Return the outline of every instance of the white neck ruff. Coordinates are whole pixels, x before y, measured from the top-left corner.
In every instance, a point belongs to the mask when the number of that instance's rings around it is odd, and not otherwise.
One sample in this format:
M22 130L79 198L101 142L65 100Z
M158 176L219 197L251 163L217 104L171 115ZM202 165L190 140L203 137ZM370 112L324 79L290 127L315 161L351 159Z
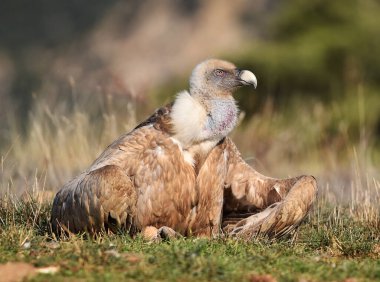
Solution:
M209 112L207 112L205 106L201 104L198 100L193 97L186 91L183 91L178 94L172 109L171 116L175 133L173 137L179 141L184 149L204 141L215 141L216 143L230 133L237 123L238 109L234 100L232 99L214 99L207 101L208 103Z

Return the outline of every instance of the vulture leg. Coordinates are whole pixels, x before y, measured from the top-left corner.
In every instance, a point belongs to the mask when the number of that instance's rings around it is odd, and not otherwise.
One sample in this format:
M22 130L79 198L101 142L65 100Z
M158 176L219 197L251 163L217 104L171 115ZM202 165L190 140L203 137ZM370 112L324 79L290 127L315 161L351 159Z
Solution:
M287 234L297 227L305 217L310 209L316 197L317 191L317 184L315 178L311 176L303 176L286 179L274 179L260 174L244 162L232 141L228 140L230 148L229 165L227 175L226 187L224 196L223 219L222 225L223 229L228 235L248 239L260 234L265 235L271 238L280 237Z
M87 232L91 234L95 234L99 232L110 231L114 233L120 230L125 230L133 233L133 222L135 214L136 198L136 192L130 179L119 167L112 165L108 165L96 170L82 174L79 177L68 183L58 192L54 200L51 219L53 232L59 235L62 230L66 233L70 233Z

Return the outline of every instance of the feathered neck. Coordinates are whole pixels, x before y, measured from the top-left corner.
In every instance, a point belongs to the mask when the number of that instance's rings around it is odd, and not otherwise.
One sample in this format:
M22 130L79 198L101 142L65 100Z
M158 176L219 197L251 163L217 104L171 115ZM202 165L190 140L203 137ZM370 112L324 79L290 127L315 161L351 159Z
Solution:
M172 121L174 132L174 137L181 143L184 148L187 148L205 141L215 141L216 143L229 134L235 126L237 122L238 110L235 100L231 97L222 97L202 99L197 99L197 96L190 95L187 91L183 91L178 94L173 106L171 114Z

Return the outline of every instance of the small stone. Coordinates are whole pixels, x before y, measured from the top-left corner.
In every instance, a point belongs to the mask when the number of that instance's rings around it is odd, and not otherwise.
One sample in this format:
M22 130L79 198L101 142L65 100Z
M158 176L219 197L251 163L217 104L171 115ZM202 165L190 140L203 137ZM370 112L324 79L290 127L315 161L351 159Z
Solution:
M37 271L38 273L47 274L54 274L58 272L59 271L59 267L57 266L50 266L46 267L38 268Z
M250 276L249 281L252 282L277 282L277 280L272 276L268 274L264 274L266 275L254 275Z
M31 245L31 242L29 241L25 241L22 245L21 247L24 249L30 249Z
M138 256L133 254L127 254L125 257L126 261L130 262L131 263L137 263L141 261L141 257Z

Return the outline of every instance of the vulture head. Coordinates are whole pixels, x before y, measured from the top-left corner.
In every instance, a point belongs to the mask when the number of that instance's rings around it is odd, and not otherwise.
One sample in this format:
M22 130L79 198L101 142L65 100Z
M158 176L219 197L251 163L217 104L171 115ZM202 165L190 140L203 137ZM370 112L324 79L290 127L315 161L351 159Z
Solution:
M220 140L229 134L236 125L238 118L238 108L232 94L237 88L246 85L257 86L257 80L255 76L251 71L245 70L240 70L233 64L226 61L215 59L209 59L198 64L193 71L190 78L190 87L189 92L185 91L179 93L173 106L171 115L173 122L172 122L176 139L181 143L183 148L187 148L195 144L199 144L206 141L214 145Z
M238 69L234 64L226 61L215 59L209 59L198 64L193 71L190 78L190 95L216 96L230 95L233 91L239 87L247 85L252 85L255 89L257 85L257 80L255 76L251 71Z

